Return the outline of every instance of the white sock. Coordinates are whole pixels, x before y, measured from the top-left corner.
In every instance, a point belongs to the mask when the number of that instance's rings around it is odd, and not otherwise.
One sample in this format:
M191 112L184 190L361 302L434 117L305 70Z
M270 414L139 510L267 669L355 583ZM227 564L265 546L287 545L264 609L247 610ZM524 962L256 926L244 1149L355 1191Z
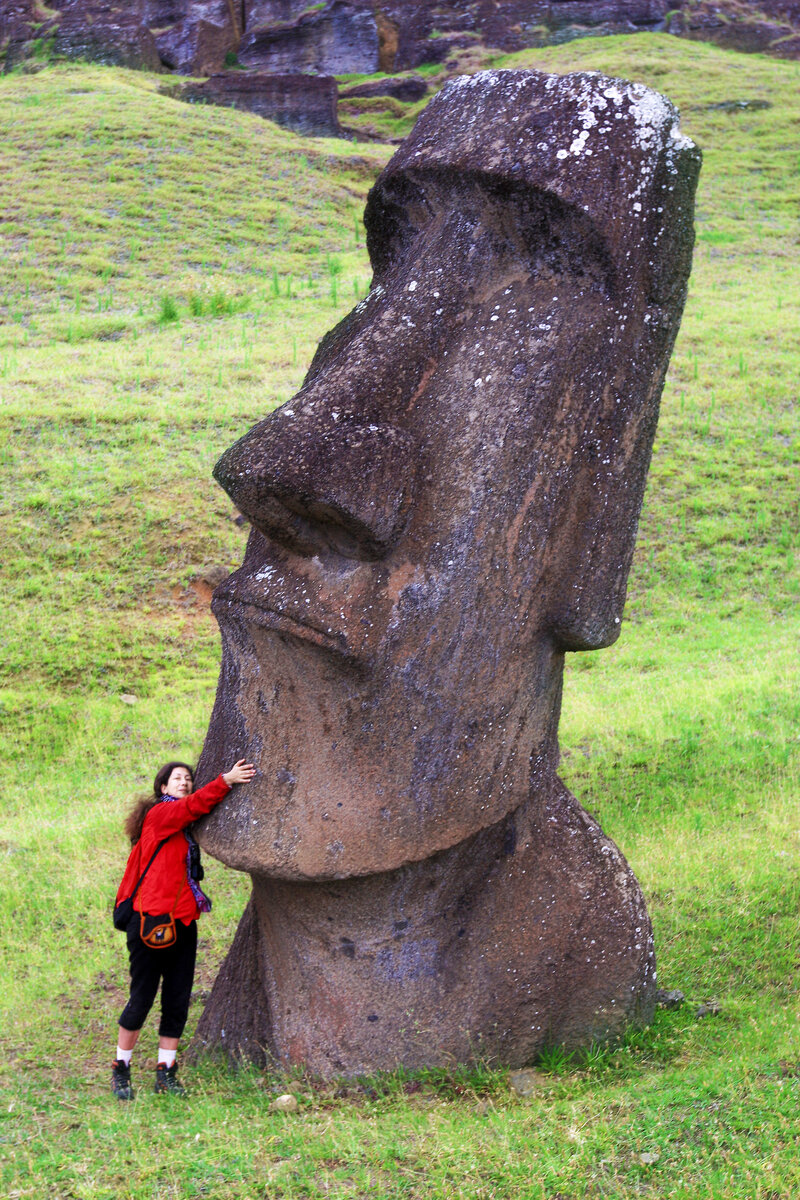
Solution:
M170 1050L159 1047L158 1054L158 1064L170 1067L173 1065L176 1059L176 1050Z
M129 1065L133 1054L133 1049L127 1050L123 1049L119 1046L117 1046L116 1055L116 1060L123 1062L127 1065Z

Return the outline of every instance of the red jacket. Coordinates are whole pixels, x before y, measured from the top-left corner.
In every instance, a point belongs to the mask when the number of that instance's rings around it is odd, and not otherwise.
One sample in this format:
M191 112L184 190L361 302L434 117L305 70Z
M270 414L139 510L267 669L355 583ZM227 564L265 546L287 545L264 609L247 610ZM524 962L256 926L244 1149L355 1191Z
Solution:
M183 829L207 813L228 794L230 786L220 777L187 797L169 802L156 804L145 817L141 837L131 850L124 875L117 893L116 904L130 896L159 842L168 838L158 853L134 899L134 908L152 915L173 912L176 918L187 924L199 916L199 908L189 885L187 875L187 854L189 845Z

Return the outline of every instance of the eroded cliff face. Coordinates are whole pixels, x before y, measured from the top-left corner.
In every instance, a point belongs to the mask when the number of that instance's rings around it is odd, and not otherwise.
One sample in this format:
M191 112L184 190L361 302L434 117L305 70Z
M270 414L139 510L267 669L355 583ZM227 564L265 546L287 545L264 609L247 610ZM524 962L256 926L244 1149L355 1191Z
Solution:
M44 8L39 0L7 0L0 9L0 48L7 70L46 42L58 55L81 57L120 65L206 76L221 70L233 55L246 67L269 73L338 75L350 73L399 72L430 62L444 61L452 50L478 44L509 52L583 36L658 30L693 39L707 40L738 50L762 52L785 58L800 58L800 0L479 0L438 3L433 0L328 0L315 4L302 0L135 0L123 5L117 0L56 0Z

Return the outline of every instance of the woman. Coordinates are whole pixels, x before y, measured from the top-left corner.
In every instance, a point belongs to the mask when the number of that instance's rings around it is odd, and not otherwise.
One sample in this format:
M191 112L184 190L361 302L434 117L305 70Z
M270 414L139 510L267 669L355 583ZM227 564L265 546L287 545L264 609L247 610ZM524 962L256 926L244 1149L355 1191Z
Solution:
M211 903L198 886L203 874L197 845L187 828L219 803L234 785L248 782L256 772L254 766L241 760L211 783L193 794L193 770L183 762L169 762L156 773L152 795L136 802L124 826L133 845L115 903L133 896L134 913L127 930L131 980L129 1000L120 1017L117 1053L112 1068L112 1092L120 1101L134 1098L130 1075L131 1055L161 982L161 1015L155 1092L184 1094L177 1077L176 1051L187 1019L196 957L198 915L211 910ZM140 913L155 916L168 913L175 919L174 943L153 950L140 939Z

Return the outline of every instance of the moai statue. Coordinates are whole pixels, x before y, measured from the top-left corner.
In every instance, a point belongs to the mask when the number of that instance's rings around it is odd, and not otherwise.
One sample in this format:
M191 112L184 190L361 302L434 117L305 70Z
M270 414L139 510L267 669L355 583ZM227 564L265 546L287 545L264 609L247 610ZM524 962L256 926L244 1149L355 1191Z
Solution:
M645 87L593 74L488 71L451 81L432 101L369 193L365 221L374 277L371 293L323 339L300 392L223 454L214 474L253 526L243 564L215 593L213 607L223 634L222 676L198 774L202 783L237 754L258 763L259 775L206 817L198 834L206 850L252 877L252 896L200 1022L198 1040L253 1060L302 1065L324 1076L482 1059L518 1067L548 1043L585 1044L652 1017L656 969L650 922L638 883L618 849L559 781L557 736L565 652L606 647L617 638L665 371L684 304L693 243L692 206L700 159L668 101Z

